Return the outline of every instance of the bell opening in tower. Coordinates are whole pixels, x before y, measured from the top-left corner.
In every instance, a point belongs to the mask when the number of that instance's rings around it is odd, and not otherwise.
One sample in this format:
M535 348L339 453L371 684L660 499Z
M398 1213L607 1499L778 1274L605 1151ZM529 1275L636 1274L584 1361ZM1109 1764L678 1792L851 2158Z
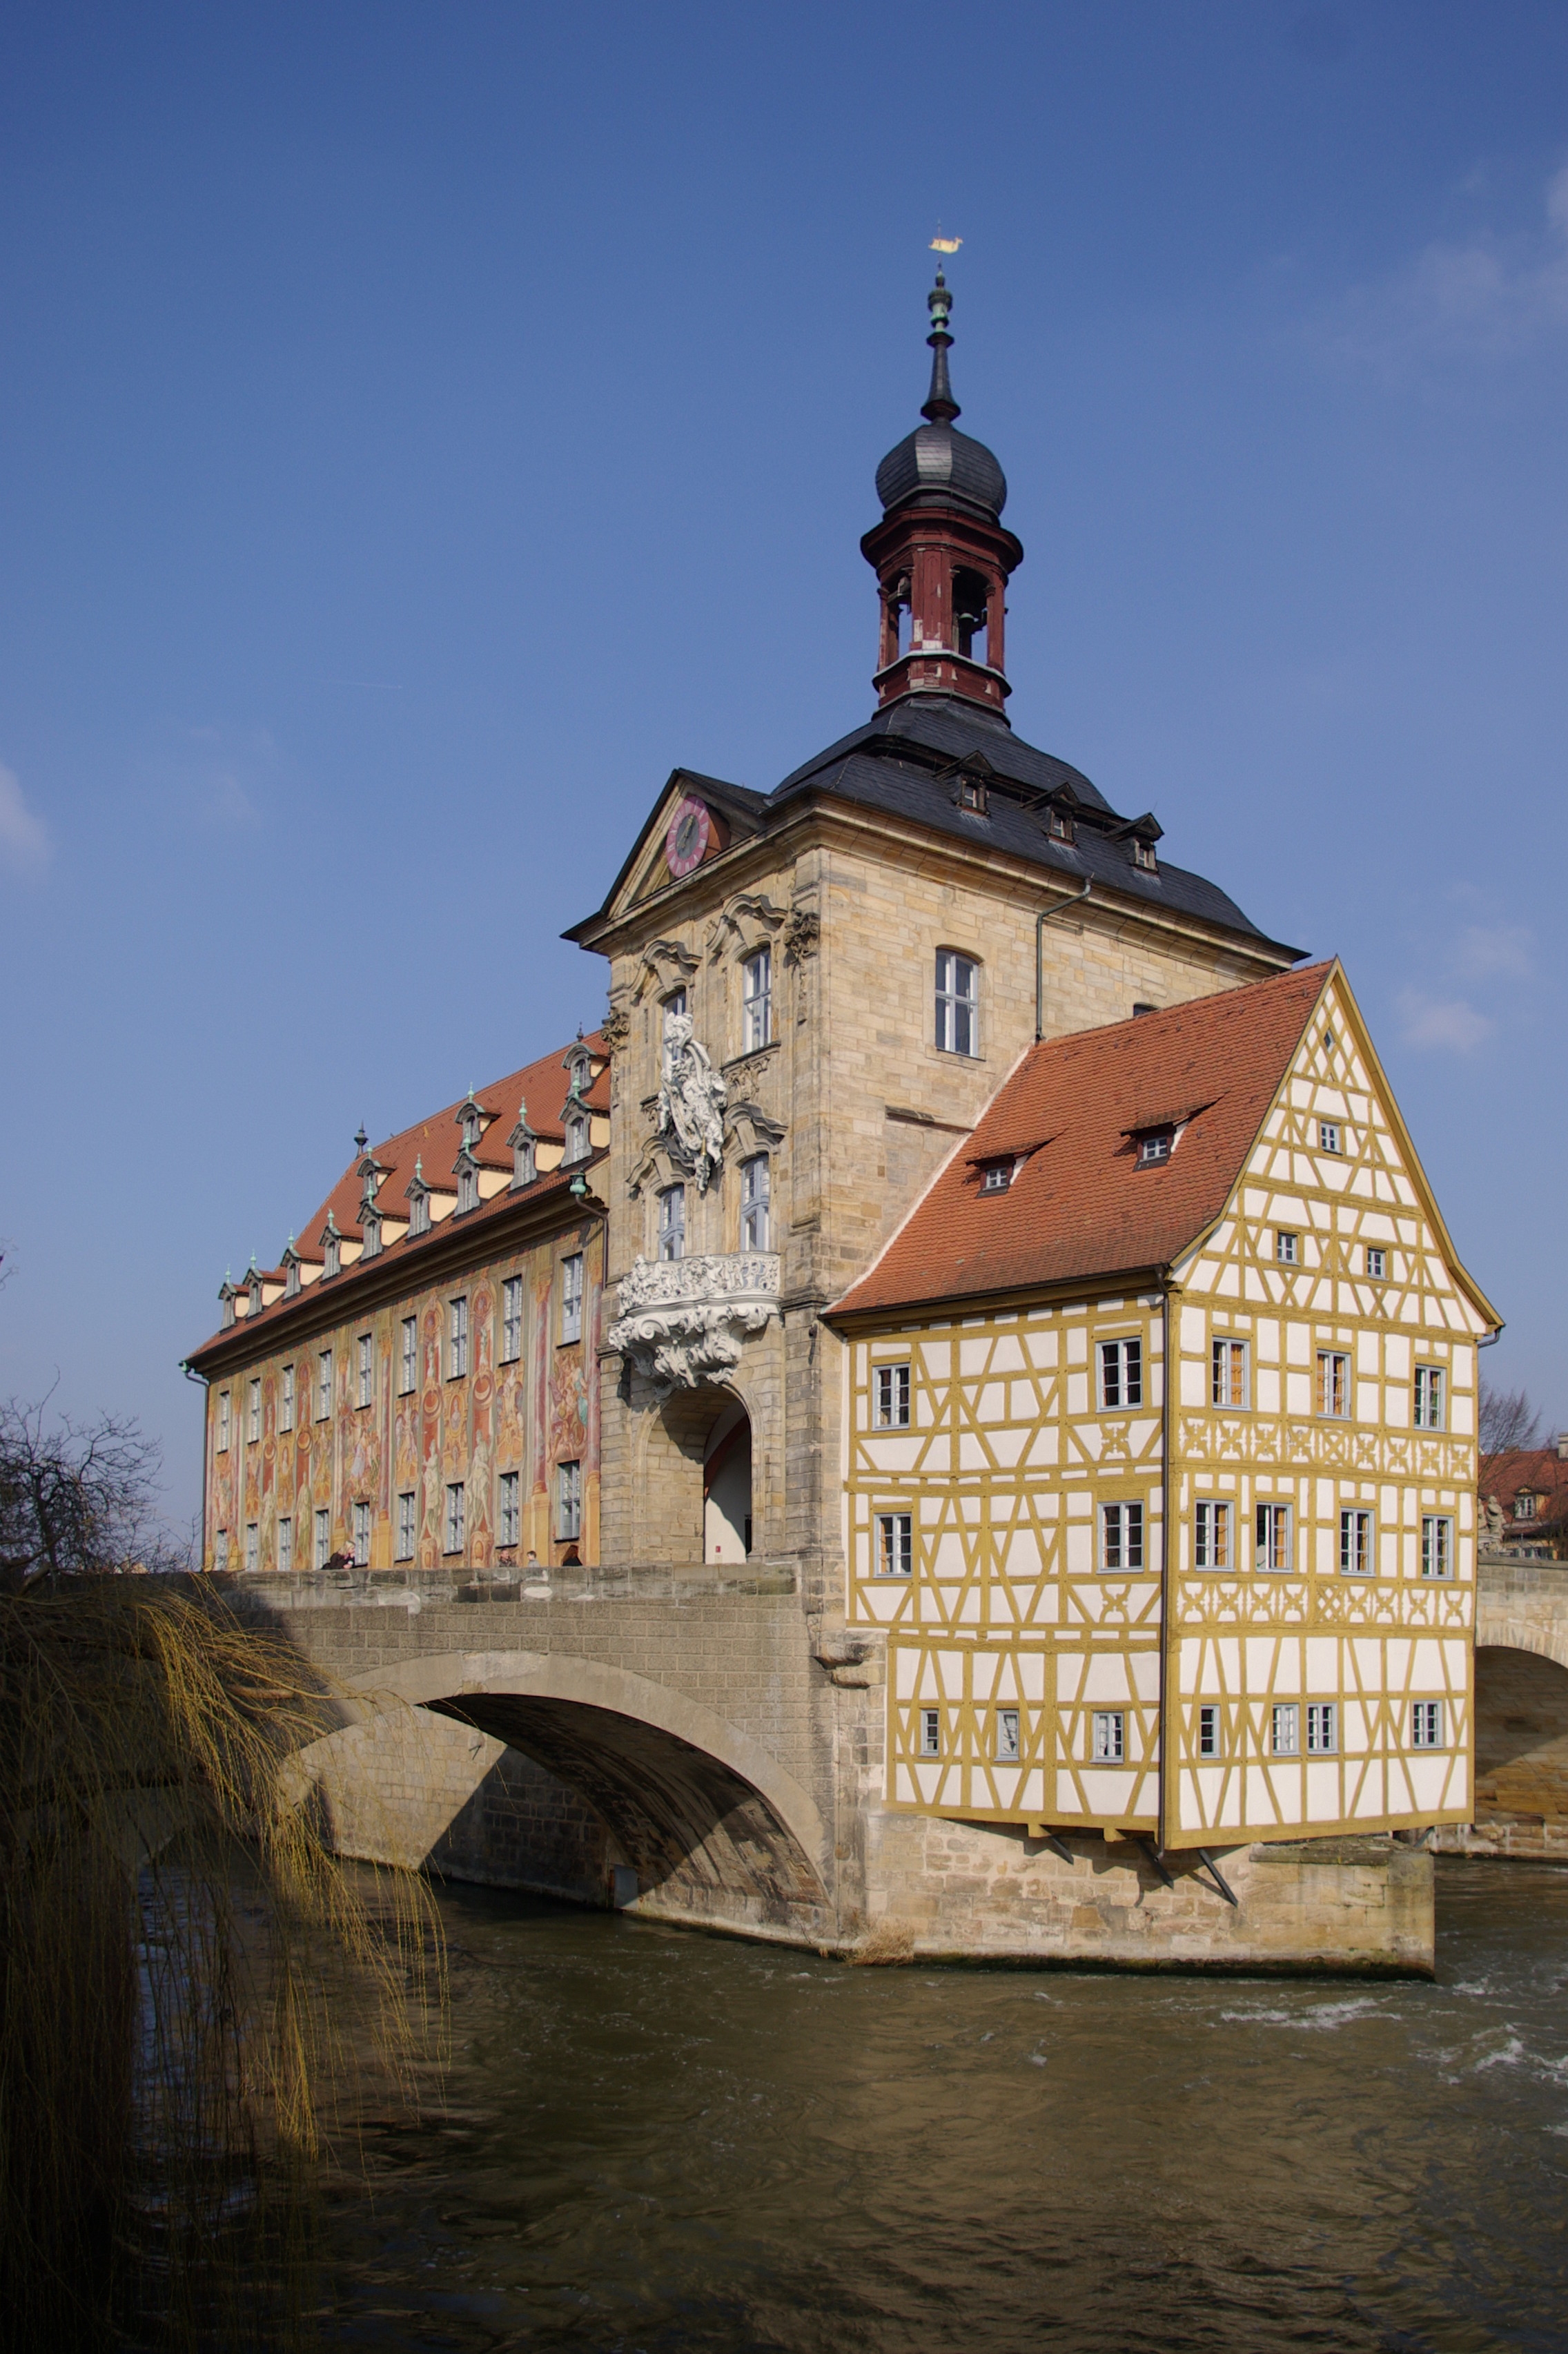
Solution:
M958 653L982 665L988 662L988 628L990 588L983 575L970 568L959 568L953 578L953 613Z

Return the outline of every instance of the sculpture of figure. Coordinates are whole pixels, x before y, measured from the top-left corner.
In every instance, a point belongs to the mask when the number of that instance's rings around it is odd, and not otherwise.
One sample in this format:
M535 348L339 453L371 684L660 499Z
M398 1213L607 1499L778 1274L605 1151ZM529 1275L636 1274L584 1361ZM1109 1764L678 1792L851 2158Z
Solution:
M707 1050L694 1037L691 1018L682 1013L670 1019L665 1034L665 1064L659 1094L658 1135L673 1161L689 1171L703 1193L722 1163L724 1119L728 1087L715 1068Z
M1485 1541L1494 1547L1501 1544L1503 1532L1503 1515L1499 1502L1495 1495L1489 1495L1486 1498L1484 1506L1485 1521Z

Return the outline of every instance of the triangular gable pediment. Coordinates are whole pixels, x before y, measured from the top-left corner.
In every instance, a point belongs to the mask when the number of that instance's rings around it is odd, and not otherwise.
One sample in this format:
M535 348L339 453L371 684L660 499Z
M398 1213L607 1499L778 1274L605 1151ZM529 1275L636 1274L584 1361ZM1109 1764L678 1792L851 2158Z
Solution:
M764 797L702 773L677 767L657 798L599 913L562 935L571 939L615 919L674 883L665 857L665 840L677 807L687 798L701 801L712 815L720 850L737 835L756 832ZM716 854L710 847L704 863Z

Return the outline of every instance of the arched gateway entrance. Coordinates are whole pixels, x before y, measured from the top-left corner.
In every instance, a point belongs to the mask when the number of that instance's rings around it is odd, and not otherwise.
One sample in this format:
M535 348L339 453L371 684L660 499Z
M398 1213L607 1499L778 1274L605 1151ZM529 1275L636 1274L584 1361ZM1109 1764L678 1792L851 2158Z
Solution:
M366 1697L364 1717L304 1752L301 1762L316 1784L345 1851L440 1867L456 1820L483 1804L486 1782L508 1773L500 1744L544 1773L512 1778L518 1801L509 1808L513 1850L459 1875L559 1890L687 1920L812 1936L832 1933L823 1873L825 1831L811 1797L753 1740L692 1698L617 1668L555 1654L497 1652L423 1656L355 1681ZM529 1826L539 1846L570 1834L588 1883L568 1891L546 1863L529 1876Z
M705 1386L674 1394L646 1416L639 1441L639 1466L633 1501L632 1558L641 1564L739 1564L766 1546L766 1534L758 1519L754 1492L753 1426L745 1401L731 1390Z

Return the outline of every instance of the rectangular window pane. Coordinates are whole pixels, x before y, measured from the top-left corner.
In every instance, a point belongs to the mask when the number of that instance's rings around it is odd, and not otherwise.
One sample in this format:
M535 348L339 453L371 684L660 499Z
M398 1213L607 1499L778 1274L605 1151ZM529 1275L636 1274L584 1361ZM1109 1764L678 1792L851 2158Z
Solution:
M744 1029L744 1052L754 1052L770 1043L772 1035L771 1013L771 964L770 949L765 946L745 962L743 990L745 1017Z
M415 1552L416 1521L416 1491L401 1491L397 1498L397 1559L400 1562L412 1561Z
M683 1257L685 1228L685 1190L678 1186L667 1190L659 1196L659 1257L661 1261L678 1261Z
M1141 1503L1110 1504L1102 1508L1102 1566L1108 1571L1141 1570L1143 1564L1143 1507Z
M1326 1153L1338 1155L1341 1150L1341 1132L1339 1123L1324 1121L1319 1123L1319 1149Z
M1016 1762L1019 1758L1020 1713L1018 1710L1003 1708L997 1712L995 1754L997 1762Z
M1124 1410L1142 1405L1142 1342L1139 1340L1104 1342L1099 1345L1102 1407L1108 1410Z
M228 1531L225 1528L220 1528L216 1532L214 1558L216 1570L220 1574L226 1574L228 1566Z
M319 1571L326 1568L332 1552L330 1511L323 1507L315 1511L313 1521L313 1567Z
M248 1573L255 1573L260 1567L260 1528L257 1522L247 1523L245 1533L245 1568Z
M295 1368L291 1363L281 1368L281 1393L280 1409L280 1430L285 1432L293 1431L295 1416Z
M1194 1566L1200 1569L1223 1570L1232 1566L1231 1530L1231 1506L1224 1501L1202 1501L1196 1505L1194 1536Z
M1299 1706L1295 1703L1282 1703L1272 1706L1272 1754L1277 1756L1293 1756L1300 1755Z
M1287 1504L1259 1503L1255 1511L1255 1565L1259 1570L1286 1572L1291 1568L1290 1524L1290 1508Z
M1330 1702L1307 1704L1307 1749L1308 1755L1324 1755L1336 1753L1338 1747L1337 1730L1337 1704Z
M1340 1352L1319 1351L1317 1354L1317 1413L1321 1416L1343 1418L1349 1413L1349 1359Z
M768 1154L758 1154L742 1163L741 1221L741 1249L748 1251L767 1251L770 1246L770 1162Z
M503 1546L515 1546L519 1541L520 1529L519 1475L515 1470L500 1474L497 1524L499 1543Z
M1366 1273L1369 1278L1383 1279L1385 1274L1386 1262L1384 1249L1369 1246L1366 1251Z
M560 1341L562 1344L579 1341L582 1336L583 1276L583 1255L575 1254L562 1260L560 1270Z
M581 1533L581 1462L562 1462L557 1468L557 1537L563 1541L576 1541Z
M293 1564L293 1525L291 1518L286 1516L280 1519L277 1524L277 1563L279 1573L286 1575L291 1574Z
M1372 1516L1370 1511L1347 1510L1340 1512L1340 1569L1345 1575L1371 1575L1372 1571Z
M1294 1265L1298 1263L1298 1236L1295 1233L1285 1230L1278 1230L1276 1236L1276 1258L1280 1264Z
M506 1279L503 1287L503 1304L501 1363L514 1363L520 1359L522 1352L523 1282L520 1276Z
M443 1552L449 1554L461 1553L465 1540L465 1488L463 1482L448 1483L445 1491L445 1511L443 1534Z
M1199 1723L1198 1753L1200 1756L1212 1758L1219 1755L1219 1710L1216 1704L1200 1707Z
M406 1395L412 1393L417 1385L418 1349L416 1317L410 1316L400 1320L399 1393Z
M1247 1354L1245 1341L1216 1338L1212 1344L1212 1405L1222 1407L1243 1408L1247 1405Z
M1439 1701L1414 1702L1413 1708L1412 1738L1413 1745L1418 1748L1435 1748L1443 1745L1443 1703Z
M217 1451L227 1451L230 1444L231 1415L231 1393L225 1391L219 1394L217 1405L216 1446Z
M466 1297L458 1297L449 1301L449 1378L455 1379L464 1377L468 1370L468 1301Z
M1453 1522L1446 1516L1424 1516L1422 1522L1422 1575L1427 1577L1446 1577L1452 1574Z
M250 1443L258 1443L261 1435L261 1384L260 1378L254 1378L249 1382L249 1398L248 1437Z
M1124 1712L1120 1711L1101 1711L1093 1712L1092 1726L1092 1755L1095 1762L1121 1762L1125 1753L1125 1724Z
M1441 1368L1419 1365L1415 1372L1414 1427L1435 1430L1444 1428L1444 1374Z
M922 1709L919 1712L920 1733L919 1755L937 1757L940 1753L940 1712L936 1709Z
M936 1042L940 1050L972 1056L978 1050L978 968L974 961L951 951L939 951L936 960Z
M333 1351L329 1348L319 1352L316 1408L316 1420L321 1421L330 1418L332 1407L333 1382Z
M367 1407L372 1404L373 1391L373 1341L371 1333L364 1333L357 1338L357 1402L360 1408Z
M878 1552L877 1571L878 1575L906 1576L912 1575L912 1516L906 1512L878 1515Z
M356 1566L364 1568L368 1566L370 1547L370 1504L366 1501L357 1501L354 1504L352 1520L354 1561Z
M879 1366L875 1372L875 1426L878 1429L908 1427L910 1416L910 1367L906 1365Z

